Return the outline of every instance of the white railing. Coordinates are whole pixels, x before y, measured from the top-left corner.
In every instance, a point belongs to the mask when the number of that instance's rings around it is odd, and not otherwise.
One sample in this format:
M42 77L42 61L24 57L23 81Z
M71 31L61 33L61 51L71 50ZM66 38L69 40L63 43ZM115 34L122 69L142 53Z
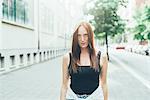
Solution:
M39 50L35 49L14 49L0 50L0 75L3 74L16 70L22 68L26 68L24 67L30 66L34 64L40 63L48 60L53 59L64 54L64 53L68 51L68 49L60 48L46 48L44 49Z

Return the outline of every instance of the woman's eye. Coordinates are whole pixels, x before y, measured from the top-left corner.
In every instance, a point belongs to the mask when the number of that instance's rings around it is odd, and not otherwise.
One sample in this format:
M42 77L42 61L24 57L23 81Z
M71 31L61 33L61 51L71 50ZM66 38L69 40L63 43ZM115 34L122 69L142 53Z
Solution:
M84 37L88 37L88 34L84 34Z
M84 34L84 36L88 36L88 34Z

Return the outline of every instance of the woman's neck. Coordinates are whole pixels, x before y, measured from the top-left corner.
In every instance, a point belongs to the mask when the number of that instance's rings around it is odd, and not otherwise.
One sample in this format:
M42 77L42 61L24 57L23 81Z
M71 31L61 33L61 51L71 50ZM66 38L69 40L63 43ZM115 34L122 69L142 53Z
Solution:
M88 48L83 48L82 50L81 48L80 60L79 64L82 65L90 65L90 59L89 55Z
M81 48L81 54L85 54L88 53L88 48Z

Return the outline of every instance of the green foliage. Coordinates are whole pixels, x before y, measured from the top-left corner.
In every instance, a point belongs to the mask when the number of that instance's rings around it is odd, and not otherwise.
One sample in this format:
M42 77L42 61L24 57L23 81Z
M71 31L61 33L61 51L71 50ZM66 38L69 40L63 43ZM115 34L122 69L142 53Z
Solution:
M137 26L136 25L135 29L134 29L136 34L134 35L134 39L142 41L147 39L146 38L144 35L144 31L146 30L146 26L143 24L141 24Z
M142 41L145 40L144 35L143 35L140 33L134 35L134 39Z
M90 22L94 25L95 29L95 35L98 39L103 38L103 40L106 34L112 37L113 37L118 34L122 34L125 30L125 22L120 18L121 17L117 15L118 6L120 5L125 6L125 0L97 0L95 1L94 2L94 7L90 8L88 8L84 9L86 15L90 15L89 14L94 16L94 20L93 18Z
M141 24L135 27L135 32L137 33L141 33L145 31L146 30L146 26L143 24Z
M147 35L147 37L150 41L150 30Z
M146 40L150 40L150 32L149 28L150 28L149 26L150 22L150 6L146 6L142 9L138 9L134 17L135 20L137 24L134 28L133 31L134 29L134 35L135 33L134 38L134 39L141 40L139 41Z
M145 9L145 16L146 14L145 20L149 22L150 22L150 6L146 6Z

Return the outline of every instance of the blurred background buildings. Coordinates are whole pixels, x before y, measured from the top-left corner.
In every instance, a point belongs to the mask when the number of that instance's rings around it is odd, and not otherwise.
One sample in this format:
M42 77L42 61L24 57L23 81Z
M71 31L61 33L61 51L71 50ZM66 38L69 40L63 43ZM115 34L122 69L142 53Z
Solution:
M0 70L1 72L5 72L13 70L30 65L41 62L60 55L67 51L70 47L71 43L71 37L73 30L74 26L81 20L82 20L83 14L80 6L77 1L73 0L1 0L0 3Z
M34 64L50 59L63 54L70 49L71 44L71 40L73 31L76 24L83 20L89 20L90 16L85 16L83 11L84 3L92 2L89 0L34 0L1 0L0 3L0 73L6 72ZM133 39L134 35L131 31L128 31L128 28L131 28L135 26L135 21L133 17L137 10L138 9L143 9L146 5L150 5L150 0L128 0L128 4L126 8L120 8L118 11L118 15L120 15L123 19L127 20L126 25L127 29L124 34L118 35L113 39L108 36L109 44L115 41L116 42L125 42L129 44L137 44L140 42ZM96 45L103 44L96 38ZM150 26L149 23L147 23L147 26ZM147 39L147 44L149 41Z

